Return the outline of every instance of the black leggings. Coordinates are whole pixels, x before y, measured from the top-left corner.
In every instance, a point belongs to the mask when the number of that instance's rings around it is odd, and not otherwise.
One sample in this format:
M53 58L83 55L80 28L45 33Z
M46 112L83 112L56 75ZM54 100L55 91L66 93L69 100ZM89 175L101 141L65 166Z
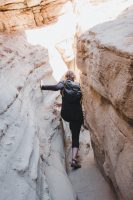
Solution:
M81 120L77 121L73 121L69 122L69 126L72 134L72 148L76 147L79 148L79 137L80 131L83 121L84 120Z

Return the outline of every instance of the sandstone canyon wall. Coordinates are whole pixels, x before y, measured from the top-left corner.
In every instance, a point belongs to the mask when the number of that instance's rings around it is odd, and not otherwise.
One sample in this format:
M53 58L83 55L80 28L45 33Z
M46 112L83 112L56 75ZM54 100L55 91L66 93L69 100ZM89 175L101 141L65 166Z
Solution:
M95 157L101 169L113 184L118 194L119 199L128 200L132 200L133 198L133 145L133 20L133 8L131 7L123 12L119 17L114 20L97 26L93 28L79 37L77 43L77 64L81 72L81 79L83 94L83 100L86 116L86 122L91 131L91 138L94 151Z
M61 124L59 111L55 104L60 92L55 93L46 91L41 92L39 87L41 78L47 84L56 83L52 76L52 70L49 63L48 50L40 46L33 46L28 43L25 33L19 31L22 29L33 28L55 22L60 15L64 14L65 10L62 9L63 5L67 2L66 0L48 1L11 1L0 1L0 31L2 32L0 35L0 77L1 85L0 98L1 102L0 111L0 155L1 159L0 168L0 200L10 200L15 199L20 200L31 199L48 200L52 199L57 200L61 199L72 200L77 199L66 172L66 160L63 131L63 128Z
M41 92L39 85L42 78L45 83L55 83L55 81L52 77L52 71L49 64L48 51L44 48L40 46L33 46L27 43L26 37L23 32L17 32L13 34L0 34L0 84L0 146L0 156L1 160L0 165L0 200L24 200L28 199L37 200L48 200L52 199L57 200L62 199L71 200L75 200L75 194L73 193L71 185L67 177L65 166L65 159L64 142L58 109L55 109L54 104L59 94L58 92L54 93L49 91L45 91Z
M13 0L3 0L1 1L0 2L0 31L5 32L9 32L18 30L23 29L39 27L44 25L48 25L49 24L57 21L58 17L62 15L65 11L62 6L69 0L55 0L57 1L51 0L17 0L19 1Z

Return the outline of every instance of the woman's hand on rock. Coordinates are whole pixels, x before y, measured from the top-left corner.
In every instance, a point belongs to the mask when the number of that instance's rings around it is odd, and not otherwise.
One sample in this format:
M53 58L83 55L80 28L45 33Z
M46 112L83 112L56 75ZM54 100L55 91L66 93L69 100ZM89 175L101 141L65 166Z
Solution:
M43 85L44 87L43 81L41 80L40 84L40 88L41 90Z

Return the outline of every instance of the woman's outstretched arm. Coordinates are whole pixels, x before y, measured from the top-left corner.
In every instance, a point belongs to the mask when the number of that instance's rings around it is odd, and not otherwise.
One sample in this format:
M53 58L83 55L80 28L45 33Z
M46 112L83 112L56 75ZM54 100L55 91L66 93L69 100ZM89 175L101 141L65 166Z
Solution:
M44 85L40 86L41 90L50 90L55 91L62 90L64 86L63 82L59 82L58 84L54 85Z

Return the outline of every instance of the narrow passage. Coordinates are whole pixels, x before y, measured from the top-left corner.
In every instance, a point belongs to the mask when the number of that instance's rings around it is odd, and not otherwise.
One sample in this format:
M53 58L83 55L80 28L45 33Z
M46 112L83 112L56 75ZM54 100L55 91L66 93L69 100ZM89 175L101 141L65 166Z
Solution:
M78 200L116 200L116 197L110 186L105 180L101 174L98 168L94 159L93 153L92 149L91 149L88 155L83 159L82 164L82 168L74 171L70 171L69 176L71 182L74 190L76 193L78 197Z

